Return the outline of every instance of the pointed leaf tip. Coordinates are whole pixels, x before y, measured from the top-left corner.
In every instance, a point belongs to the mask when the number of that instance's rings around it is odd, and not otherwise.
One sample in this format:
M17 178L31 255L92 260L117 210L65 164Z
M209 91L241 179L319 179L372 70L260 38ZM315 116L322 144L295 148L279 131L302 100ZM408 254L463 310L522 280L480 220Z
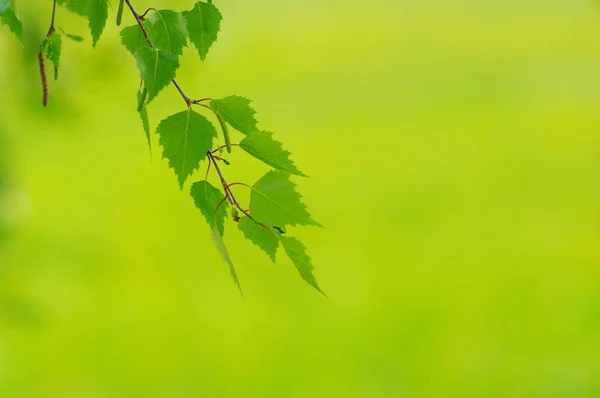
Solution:
M212 235L213 241L219 252L223 260L229 267L230 272L232 277L238 288L242 297L244 297L240 282L238 277L234 266L227 249L225 245L222 237L218 229L219 228L212 228Z

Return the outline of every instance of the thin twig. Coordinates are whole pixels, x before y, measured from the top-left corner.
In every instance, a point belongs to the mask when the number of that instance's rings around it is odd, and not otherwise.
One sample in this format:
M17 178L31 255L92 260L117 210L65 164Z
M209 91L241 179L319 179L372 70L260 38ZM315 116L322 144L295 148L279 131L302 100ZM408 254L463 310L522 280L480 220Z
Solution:
M143 21L150 10L151 11L156 11L154 12L158 11L154 8L149 8L143 13L145 14L140 15L140 17Z
M214 154L220 151L221 151L226 148L226 145L222 145L224 146L221 146L216 149L215 149L212 151L210 151ZM231 146L239 146L239 143L232 143Z
M231 204L239 208L239 203L231 190L228 185L223 175L213 154L209 151L207 155L209 159L212 163L216 170L219 176L224 190L227 197L228 197Z
M52 36L55 30L55 25L54 27L55 22L56 8L56 4L57 2L58 1L54 0L53 5L51 21L50 25L46 38L48 38Z

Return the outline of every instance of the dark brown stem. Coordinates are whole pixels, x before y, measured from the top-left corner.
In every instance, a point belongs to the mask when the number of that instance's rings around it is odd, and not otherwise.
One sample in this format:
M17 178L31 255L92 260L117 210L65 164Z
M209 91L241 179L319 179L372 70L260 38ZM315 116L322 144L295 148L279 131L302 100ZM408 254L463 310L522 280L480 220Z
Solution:
M143 21L144 20L149 11L155 11L156 13L156 9L154 8L149 8L143 13L145 14L140 15L140 17Z
M57 1L55 0L53 1L53 5L52 14L50 26L46 36L46 38L48 38L52 36L55 30L55 25L54 27L55 21L56 9L56 5Z
M43 96L43 106L46 107L48 102L48 88L47 79L43 54L44 53L40 52L38 54L38 60L41 78L42 82Z
M143 19L141 15L137 13L130 0L125 0L134 17L140 28L149 46L153 49L155 48L152 42L149 37L146 29L143 24ZM189 108L192 101L185 93L179 85L175 79L173 79L172 82L179 92L185 101Z
M217 213L220 207L227 199L227 197L224 197L219 203L215 209L213 213L214 224L217 225Z

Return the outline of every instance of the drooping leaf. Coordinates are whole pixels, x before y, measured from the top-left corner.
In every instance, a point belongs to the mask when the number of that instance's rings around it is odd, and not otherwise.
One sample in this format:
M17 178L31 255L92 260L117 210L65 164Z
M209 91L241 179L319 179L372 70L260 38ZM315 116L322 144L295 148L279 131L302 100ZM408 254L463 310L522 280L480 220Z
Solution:
M129 52L135 55L136 50L143 47L149 47L147 41L144 36L138 24L133 26L129 26L122 29L120 34L122 39L121 40L122 44L126 47Z
M84 41L84 38L81 36L70 34L66 34L67 37L72 40L76 42L80 42Z
M159 10L152 13L145 23L148 34L155 48L172 54L181 55L183 48L187 43L187 26L186 21L180 13L170 10Z
M163 157L169 160L170 167L173 168L178 178L181 189L186 180L199 166L200 161L206 158L206 154L212 147L212 140L218 135L213 125L203 116L190 109L171 116L161 122L157 129L160 139L160 144L163 148Z
M89 2L87 8L89 23L89 25L93 40L93 46L95 47L106 25L107 20L108 16L108 9L107 0L88 0Z
M10 6L10 0L0 0L0 15L5 13L8 9Z
M314 266L312 266L310 257L306 254L306 249L302 243L298 240L296 238L279 236L285 252L292 261L303 279L310 285L322 294L326 296L325 294L318 285L313 273Z
M216 111L235 129L245 134L248 134L257 130L257 122L254 116L256 111L250 107L251 100L238 96L231 96L224 98L211 101L210 106Z
M196 206L200 211L211 228L215 228L215 211L225 197L223 193L205 180L196 182L192 186L190 192ZM216 214L216 226L220 234L223 235L224 231L224 223L227 213L228 204L225 200L220 206Z
M269 226L276 226L280 228L284 228L288 225L292 226L299 225L304 225L321 226L317 222L312 219L305 206L301 201L301 195L295 191L295 185L290 179L290 174L282 171L270 171L255 183L251 192L250 201L250 210L253 217Z
M7 26L20 41L23 42L23 27L21 21L14 11L10 7L3 12L0 16L0 20L2 24Z
M288 172L297 175L306 177L306 175L300 171L289 157L291 153L283 149L282 144L272 138L272 133L261 131L256 131L249 134L240 142L239 146L252 156L262 161L268 165L278 170Z
M138 109L144 130L146 135L147 141L151 156L152 156L152 149L150 133L149 119L145 102L145 96L144 92L146 91L145 88L139 90L137 94L138 100L138 106L142 105Z
M244 236L267 254L274 263L275 260L276 252L279 245L279 241L278 237L258 223L244 216L238 223L238 228L243 232Z
M179 61L175 55L148 47L143 47L135 50L135 56L140 73L143 80L148 91L148 102L152 101L164 87L168 85L175 77L177 68L179 67Z
M227 249L224 243L223 238L218 229L213 227L212 230L212 235L213 241L219 252L223 260L229 267L230 272L240 292L243 297L243 292L234 266L231 259Z
M88 26L89 26L93 41L93 46L95 47L106 25L108 17L108 0L58 0L58 3L64 5L70 10L88 19Z
M222 15L219 11L213 4L197 1L194 7L191 11L181 12L187 22L188 30L190 39L196 48L202 61L204 61L209 50L212 45L216 40L220 27L220 23L222 19Z

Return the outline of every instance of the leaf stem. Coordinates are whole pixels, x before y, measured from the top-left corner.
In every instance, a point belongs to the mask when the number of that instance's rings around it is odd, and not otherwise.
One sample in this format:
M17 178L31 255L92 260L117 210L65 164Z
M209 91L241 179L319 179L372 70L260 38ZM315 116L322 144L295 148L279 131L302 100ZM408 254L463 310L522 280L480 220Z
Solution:
M140 17L143 21L150 10L151 11L156 11L154 12L158 11L154 8L149 8L143 13L145 14L140 15Z
M221 151L226 148L226 145L222 145L224 146L221 146L216 149L212 150L213 155L214 154L220 151ZM239 146L239 143L232 143L231 146Z
M226 196L229 200L232 205L239 207L239 203L231 190L228 185L219 167L214 155L209 151L207 155L209 159L212 163L216 170L220 178Z

